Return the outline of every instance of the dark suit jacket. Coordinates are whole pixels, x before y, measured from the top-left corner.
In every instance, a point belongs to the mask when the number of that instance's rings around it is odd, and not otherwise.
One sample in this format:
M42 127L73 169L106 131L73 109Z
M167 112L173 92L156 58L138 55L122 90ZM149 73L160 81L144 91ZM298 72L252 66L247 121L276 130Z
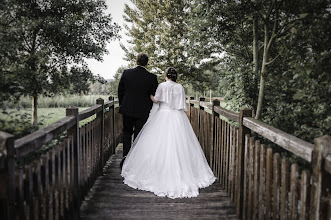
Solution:
M124 115L132 117L137 118L147 117L149 113L152 106L152 102L150 98L150 94L154 95L158 84L156 75L152 74L143 67L137 66L136 68L124 70L118 86L118 95L120 108L119 112Z

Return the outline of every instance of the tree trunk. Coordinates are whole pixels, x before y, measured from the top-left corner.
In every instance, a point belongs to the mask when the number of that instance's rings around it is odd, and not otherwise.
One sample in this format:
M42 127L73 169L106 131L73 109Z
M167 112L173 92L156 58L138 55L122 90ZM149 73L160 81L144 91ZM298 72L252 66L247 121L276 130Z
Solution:
M258 22L257 17L258 16L254 15L253 20L253 43L252 41L253 47L253 72L255 76L255 85L258 86L258 77L257 77L259 73L259 69L258 54ZM256 112L257 104L255 101L253 104L254 111Z
M265 23L264 28L265 35L264 42L264 48L262 65L261 70L260 85L259 92L257 109L255 119L259 119L261 118L262 106L264 94L265 81L265 77L267 70L268 53L269 47L268 49L269 39L269 29L267 25Z
M33 126L38 126L38 118L37 109L38 99L38 95L33 95L32 98L32 122Z

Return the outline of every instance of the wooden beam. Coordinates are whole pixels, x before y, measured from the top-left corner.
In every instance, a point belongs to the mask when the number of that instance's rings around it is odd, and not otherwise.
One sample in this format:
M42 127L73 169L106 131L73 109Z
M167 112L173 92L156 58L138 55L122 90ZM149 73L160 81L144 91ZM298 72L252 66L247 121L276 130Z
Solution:
M201 101L200 103L200 107L201 106L208 109L212 110L212 106L213 108L212 104L208 103L210 102Z
M214 111L220 115L221 115L233 121L238 122L239 122L239 113L233 112L219 106L218 106L214 108Z
M81 112L79 112L78 119L80 121L92 116L93 115L98 113L103 109L102 106L103 105L98 104L94 106Z
M312 158L312 152L314 148L314 145L310 143L300 139L292 135L286 133L265 123L262 122L251 117L245 117L243 121L244 126L261 135L276 144L304 159L309 162L311 162Z
M243 216L243 205L244 201L243 199L244 195L243 191L244 187L244 177L245 163L245 137L246 135L250 135L251 132L247 127L243 126L243 120L247 117L251 117L252 115L252 110L248 109L242 109L240 113L239 122L238 153L238 165L236 181L236 212L237 216L241 219Z
M199 101L197 100L191 100L189 101L192 105L193 104L199 105Z
M114 105L115 105L115 101L114 100L110 100L104 103L104 108L110 107Z

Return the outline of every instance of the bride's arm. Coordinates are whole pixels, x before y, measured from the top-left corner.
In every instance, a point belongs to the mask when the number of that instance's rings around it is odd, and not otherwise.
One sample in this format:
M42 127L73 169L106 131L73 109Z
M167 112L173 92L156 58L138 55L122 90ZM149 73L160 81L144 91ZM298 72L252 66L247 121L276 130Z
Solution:
M150 95L150 99L155 103L159 103L158 102L154 97L153 95Z

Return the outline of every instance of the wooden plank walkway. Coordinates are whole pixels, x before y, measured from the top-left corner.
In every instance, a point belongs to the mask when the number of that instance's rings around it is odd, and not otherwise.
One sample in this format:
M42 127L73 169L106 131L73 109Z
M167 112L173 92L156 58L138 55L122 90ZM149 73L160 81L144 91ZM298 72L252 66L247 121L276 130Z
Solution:
M164 197L156 197L153 193L134 189L129 187L123 183L123 179L120 174L119 164L122 158L122 148L121 144L117 148L116 153L108 161L104 169L103 175L98 178L85 200L81 206L81 219L85 220L92 219L97 219L101 220L108 219L237 219L235 213L235 207L228 196L226 192L222 190L218 181L211 186L200 190L200 195L194 198L172 199Z

